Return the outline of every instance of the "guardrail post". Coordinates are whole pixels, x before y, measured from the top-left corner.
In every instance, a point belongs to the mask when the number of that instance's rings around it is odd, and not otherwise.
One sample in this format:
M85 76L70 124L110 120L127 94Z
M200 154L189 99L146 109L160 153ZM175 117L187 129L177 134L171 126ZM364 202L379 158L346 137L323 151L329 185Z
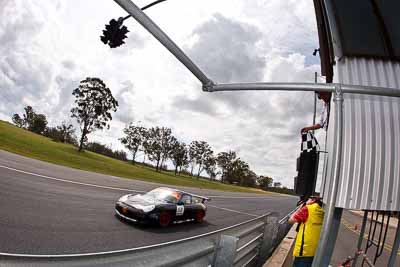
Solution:
M236 254L237 244L238 238L236 237L225 235L221 235L219 238L212 266L217 267L229 267L233 266L234 261Z
M274 246L278 233L279 224L277 218L268 216L266 219L266 224L264 230L263 238L261 246L259 255L256 266L261 266L265 263L266 259L270 256L274 248Z

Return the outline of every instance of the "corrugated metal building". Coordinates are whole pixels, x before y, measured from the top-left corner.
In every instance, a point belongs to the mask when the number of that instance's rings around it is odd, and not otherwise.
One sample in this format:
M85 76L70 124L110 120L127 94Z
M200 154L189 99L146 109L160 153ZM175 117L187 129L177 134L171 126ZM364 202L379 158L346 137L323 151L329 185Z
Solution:
M361 95L353 94L344 94L343 113L344 123L342 164L336 206L348 209L357 209L399 211L400 207L400 98ZM322 66L329 82L329 66L333 66L333 82L355 85L365 85L394 88L400 88L400 17L395 10L400 10L400 1L391 0L381 1L345 0L314 1L323 4L328 12L321 8L320 20L317 16L319 23L319 34L329 28L327 36L328 44L322 44L320 36ZM333 150L335 131L334 105L332 104L330 120L327 136L327 148L321 192L326 202L329 197L333 175L332 160L328 160Z
M367 96L352 94L344 94L343 114L344 120L344 136L342 161L343 165L340 173L339 188L336 206L351 209L388 210L400 210L400 99L391 97ZM344 57L337 60L334 79L341 83L356 85L366 85L399 88L400 80L400 64L395 62L373 59ZM333 161L326 160L322 193L326 200L331 186L331 179L333 172L331 164L326 163ZM331 116L328 134L327 158L333 149L334 126L335 118ZM330 114L334 114L334 104Z

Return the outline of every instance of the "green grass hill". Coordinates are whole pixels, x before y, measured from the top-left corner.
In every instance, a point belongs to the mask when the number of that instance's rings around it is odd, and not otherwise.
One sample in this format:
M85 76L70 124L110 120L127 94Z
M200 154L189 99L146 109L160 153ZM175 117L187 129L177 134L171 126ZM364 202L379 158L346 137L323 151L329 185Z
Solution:
M129 162L121 161L88 151L78 152L76 147L68 144L59 143L45 137L17 127L5 121L0 121L0 149L32 158L56 164L83 170L105 174L127 178L141 180L158 183L168 184L176 186L182 186L229 191L244 192L263 193L263 191L255 189L224 184L207 180L202 178L198 180L194 177L183 175L175 176L173 172L156 172L154 169L140 165L133 165Z

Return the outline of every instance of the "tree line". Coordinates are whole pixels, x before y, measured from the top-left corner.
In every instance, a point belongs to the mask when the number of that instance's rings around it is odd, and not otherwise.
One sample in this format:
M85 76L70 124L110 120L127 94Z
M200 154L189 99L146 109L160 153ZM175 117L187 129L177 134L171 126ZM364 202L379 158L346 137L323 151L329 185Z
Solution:
M78 139L75 133L76 131L72 124L68 124L64 121L59 125L55 127L48 127L47 124L48 124L46 115L42 114L37 114L30 105L24 108L25 113L21 116L18 114L14 114L12 117L12 121L15 125L19 127L33 132L47 137L54 141L63 143L70 144L78 148L79 144ZM105 145L97 142L87 142L87 138L84 144L85 149L90 151L111 157L117 159L127 161L127 153L122 150L113 150Z
M249 164L240 158L235 151L230 150L223 152L215 153L211 147L206 141L196 140L186 144L174 136L170 128L157 126L147 128L132 122L123 129L123 135L119 140L132 155L132 165L137 162L138 152L143 152L142 164L146 164L146 158L154 164L155 169L159 172L163 169L167 169L168 161L173 164L175 176L183 173L200 178L203 173L207 173L207 179L218 180L223 183L237 184L242 186L259 187L267 189L272 187L273 178L266 176L260 176L250 169ZM115 151L102 144L95 142L88 142L88 134L100 129L109 129L109 123L112 119L112 112L116 112L119 103L113 96L110 90L100 78L89 78L81 81L78 87L71 92L75 99L75 105L71 110L71 118L75 118L80 128L80 137L78 138L75 133L76 129L70 124L63 122L55 127L47 127L48 122L45 115L36 113L31 106L26 106L24 115L14 114L12 118L13 123L17 126L48 137L56 141L71 144L77 147L79 152L85 149L122 160L127 160L127 153L123 151Z

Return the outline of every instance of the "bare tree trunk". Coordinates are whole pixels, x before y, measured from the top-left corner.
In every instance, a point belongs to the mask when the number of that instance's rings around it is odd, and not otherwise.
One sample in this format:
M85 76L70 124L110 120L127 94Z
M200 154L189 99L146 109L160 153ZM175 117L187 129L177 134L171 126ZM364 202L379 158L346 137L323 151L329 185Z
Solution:
M82 131L81 140L80 138L80 143L79 147L78 152L82 152L81 151L83 148L84 139L87 133L86 127L85 125Z
M161 168L162 170L165 162L165 158L164 155L161 159Z
M202 164L200 164L198 170L197 179L198 181L200 176Z
M160 162L160 172L163 168L163 159L161 159Z
M156 170L158 173L159 169L159 164L161 159L159 155L157 158Z
M193 162L191 165L191 176L193 176L194 164Z
M136 151L132 151L132 164L135 165L135 161L137 150Z
M81 152L83 146L83 142L84 136L83 133L80 140L80 144L79 147L78 152Z

